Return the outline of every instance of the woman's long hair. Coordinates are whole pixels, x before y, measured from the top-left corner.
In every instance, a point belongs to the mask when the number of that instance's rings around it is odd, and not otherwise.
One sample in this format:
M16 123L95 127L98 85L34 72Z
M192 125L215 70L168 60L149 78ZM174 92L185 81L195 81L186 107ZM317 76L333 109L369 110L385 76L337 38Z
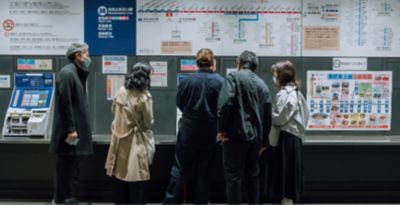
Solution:
M141 91L147 90L150 89L150 84L151 80L150 79L150 75L153 69L148 63L144 62L137 62L132 68L128 70L128 74L125 77L125 87L127 90L131 90L135 89Z

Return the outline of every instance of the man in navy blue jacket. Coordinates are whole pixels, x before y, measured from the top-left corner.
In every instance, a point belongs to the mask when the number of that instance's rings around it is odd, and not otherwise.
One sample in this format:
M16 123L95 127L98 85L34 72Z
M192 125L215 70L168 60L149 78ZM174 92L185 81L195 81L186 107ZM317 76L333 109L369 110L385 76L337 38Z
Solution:
M209 169L211 169L212 162L217 145L216 137L217 135L217 104L219 92L223 83L223 79L219 74L215 73L216 69L214 54L210 49L201 49L196 56L197 66L199 67L199 71L186 77L179 85L176 100L177 107L182 111L182 117L179 123L179 128L175 153L175 162L172 168L170 181L165 198L164 203L183 203L183 187L186 182L189 171L195 168L196 172L195 175L196 183L194 203L207 203L209 199Z

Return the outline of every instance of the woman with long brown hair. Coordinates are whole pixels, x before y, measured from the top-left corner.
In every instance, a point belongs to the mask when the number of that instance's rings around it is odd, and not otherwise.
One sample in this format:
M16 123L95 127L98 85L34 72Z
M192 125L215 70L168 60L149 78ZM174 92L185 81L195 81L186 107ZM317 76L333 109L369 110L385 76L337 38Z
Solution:
M309 114L305 99L299 89L298 81L296 79L296 71L294 65L289 61L282 61L272 65L272 71L276 86L279 90L274 101L272 111L272 129L270 133L270 142L271 148L269 151L270 155L267 190L268 197L281 200L281 204L293 204L293 200L298 200L303 190L303 155L302 140L305 134L305 130Z

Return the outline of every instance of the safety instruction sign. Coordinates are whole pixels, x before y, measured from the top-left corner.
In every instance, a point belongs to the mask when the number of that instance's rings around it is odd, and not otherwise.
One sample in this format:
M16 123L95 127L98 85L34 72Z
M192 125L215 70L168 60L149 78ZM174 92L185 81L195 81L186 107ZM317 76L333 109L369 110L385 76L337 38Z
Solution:
M81 0L37 0L33 1L7 0L0 0L0 54L5 55L64 55L69 46L73 43L80 43L84 42L84 2Z

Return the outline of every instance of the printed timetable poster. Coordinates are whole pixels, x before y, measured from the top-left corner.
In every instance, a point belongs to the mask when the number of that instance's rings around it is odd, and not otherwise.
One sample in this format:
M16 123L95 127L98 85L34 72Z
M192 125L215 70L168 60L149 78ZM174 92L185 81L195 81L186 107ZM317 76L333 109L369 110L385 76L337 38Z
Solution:
M82 0L33 0L0 0L0 54L11 55L64 55L71 43L84 42L84 12Z
M391 71L369 71L357 71L353 72L343 71L307 71L307 100L310 113L310 118L308 123L307 130L349 131L372 130L391 130L392 93L392 82L393 80Z
M136 16L135 1L127 0L85 0L85 41L90 45L90 53L94 55L135 55L136 51Z

